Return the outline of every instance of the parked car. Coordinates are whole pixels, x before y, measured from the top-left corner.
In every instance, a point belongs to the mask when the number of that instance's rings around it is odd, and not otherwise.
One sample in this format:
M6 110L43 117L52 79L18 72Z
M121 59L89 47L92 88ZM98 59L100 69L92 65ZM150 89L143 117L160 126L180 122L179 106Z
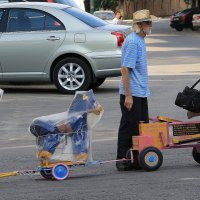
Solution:
M78 8L80 8L77 3L73 0L7 0L10 2L43 2L54 3L58 3L67 5L72 6Z
M9 2L7 1L9 0L0 0L0 4L5 3Z
M125 37L131 30L130 26L116 25L112 25L88 13L76 8L61 4L39 3L24 2L26 3L6 3L0 5L0 82L10 81L17 82L22 82L50 81L54 83L60 92L65 93L73 93L78 90L85 90L96 87L102 84L106 77L120 76L120 70L121 46Z
M176 29L177 31L181 31L185 28L191 28L194 32L196 29L197 28L193 27L192 20L194 18L192 18L194 14L200 14L200 9L198 8L189 8L191 9L186 9L182 11L176 13L172 16L171 17L170 22L171 20L170 25L171 27Z
M93 15L103 20L106 20L108 22L112 22L112 21L115 17L115 13L112 11L96 11L92 14L95 14Z
M192 23L194 28L199 29L200 27L200 14L195 14L194 16L193 14L193 19Z

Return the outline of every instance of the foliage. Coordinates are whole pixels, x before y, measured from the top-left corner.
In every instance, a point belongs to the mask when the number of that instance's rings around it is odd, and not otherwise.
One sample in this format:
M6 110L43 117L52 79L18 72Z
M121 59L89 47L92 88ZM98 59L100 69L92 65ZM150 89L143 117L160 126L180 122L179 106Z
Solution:
M95 8L95 10L103 9L105 10L109 9L115 11L116 7L118 6L118 2L120 1L116 0L94 0Z
M190 4L191 1L189 0L185 0L183 1L187 4Z

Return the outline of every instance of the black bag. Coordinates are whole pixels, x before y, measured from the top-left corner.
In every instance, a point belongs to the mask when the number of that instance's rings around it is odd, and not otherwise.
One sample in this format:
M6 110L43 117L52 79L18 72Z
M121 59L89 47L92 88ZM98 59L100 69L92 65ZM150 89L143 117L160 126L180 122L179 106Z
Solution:
M192 112L199 113L200 111L200 91L199 91L193 88L200 82L200 78L190 89L187 85L185 88L183 91L184 92L179 92L177 96L175 101L175 105L176 105L182 108Z

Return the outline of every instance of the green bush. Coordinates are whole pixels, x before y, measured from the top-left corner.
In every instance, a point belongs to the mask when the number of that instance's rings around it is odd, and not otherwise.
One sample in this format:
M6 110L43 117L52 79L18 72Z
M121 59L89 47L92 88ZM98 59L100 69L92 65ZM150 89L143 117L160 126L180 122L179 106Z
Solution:
M95 0L94 3L95 10L103 9L105 10L107 9L115 11L115 10L118 5L118 0Z

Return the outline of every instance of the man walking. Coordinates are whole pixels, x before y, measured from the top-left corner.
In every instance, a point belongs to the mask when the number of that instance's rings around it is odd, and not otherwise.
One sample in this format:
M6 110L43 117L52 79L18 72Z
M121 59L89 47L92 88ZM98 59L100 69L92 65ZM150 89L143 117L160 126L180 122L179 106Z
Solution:
M121 159L126 158L127 151L132 147L132 136L136 136L139 135L139 128L138 126L140 121L149 122L148 105L147 98L150 94L148 83L147 61L146 46L144 38L151 32L152 25L152 21L149 10L141 10L133 13L133 28L134 32L132 33L126 38L122 47L122 54L121 71L122 77L120 83L120 103L122 115L118 135L118 140L117 159ZM119 170L124 171L133 169L134 167L130 162L126 161L121 161L116 163L116 168Z

